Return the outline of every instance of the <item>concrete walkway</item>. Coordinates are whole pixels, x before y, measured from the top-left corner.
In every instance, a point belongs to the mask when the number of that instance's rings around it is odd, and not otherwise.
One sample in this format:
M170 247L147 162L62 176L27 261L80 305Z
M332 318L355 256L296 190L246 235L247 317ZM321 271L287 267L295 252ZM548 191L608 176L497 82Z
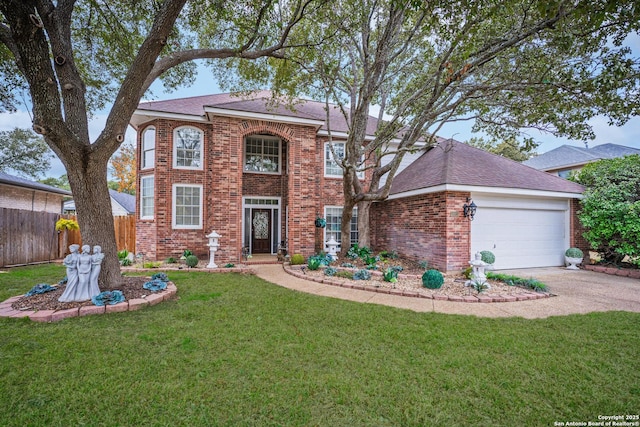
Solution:
M605 311L621 311L640 312L640 280L583 270L575 271L559 268L545 268L499 271L524 278L534 277L547 285L555 297L526 301L498 303L469 303L445 301L389 295L322 284L297 278L286 273L281 265L254 265L257 276L269 282L294 290L317 295L365 303L379 304L421 312L431 312L473 315L481 317L504 317L543 318L553 316Z

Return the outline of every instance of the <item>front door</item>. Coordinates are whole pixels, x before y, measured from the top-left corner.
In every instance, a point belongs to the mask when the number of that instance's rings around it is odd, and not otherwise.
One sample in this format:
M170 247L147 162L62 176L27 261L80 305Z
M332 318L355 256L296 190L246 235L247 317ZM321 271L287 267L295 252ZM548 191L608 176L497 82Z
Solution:
M251 222L252 236L252 253L271 253L271 209L252 209L252 218Z

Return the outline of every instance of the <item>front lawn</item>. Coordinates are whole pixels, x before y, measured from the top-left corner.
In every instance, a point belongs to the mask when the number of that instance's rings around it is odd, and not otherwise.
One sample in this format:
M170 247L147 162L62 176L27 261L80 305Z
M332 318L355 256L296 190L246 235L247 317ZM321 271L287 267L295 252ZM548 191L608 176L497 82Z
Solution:
M169 272L169 278L177 283L179 299L138 311L68 319L54 324L42 324L23 319L0 319L0 425L209 426L319 425L326 426L524 425L529 426L553 425L555 421L598 421L598 415L637 414L640 410L640 314L616 312L533 320L515 319L491 319L406 311L382 306L355 303L294 292L246 275ZM36 283L58 281L65 273L59 265L12 269L0 277L0 300L26 292Z

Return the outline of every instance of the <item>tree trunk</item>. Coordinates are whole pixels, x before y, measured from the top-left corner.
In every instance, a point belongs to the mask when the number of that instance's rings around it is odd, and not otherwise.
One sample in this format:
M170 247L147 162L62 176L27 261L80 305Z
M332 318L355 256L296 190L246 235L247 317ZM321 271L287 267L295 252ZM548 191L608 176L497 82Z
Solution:
M352 244L350 240L351 226L351 221L353 214L353 208L355 205L352 201L345 199L345 203L343 208L341 224L341 250L340 252L341 256L345 256L347 252L350 248Z
M78 164L78 156L73 156L70 163L67 167L67 172L77 211L77 216L83 243L91 246L100 245L105 256L101 266L99 281L100 291L116 289L120 285L121 279L120 265L117 256L117 250L115 236L115 231L110 198L107 182L107 162L98 160L86 162L89 164Z
M371 248L370 231L370 210L372 203L371 201L363 201L358 204L358 245L361 247L367 247Z

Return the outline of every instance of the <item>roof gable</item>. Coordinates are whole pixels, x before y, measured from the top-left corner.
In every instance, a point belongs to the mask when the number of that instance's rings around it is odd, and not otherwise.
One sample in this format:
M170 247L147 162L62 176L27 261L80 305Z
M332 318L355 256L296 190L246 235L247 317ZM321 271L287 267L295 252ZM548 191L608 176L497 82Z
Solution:
M451 139L440 143L420 157L397 175L393 181L390 194L398 194L443 185L457 185L562 192L581 194L584 189L581 185L546 173L514 161Z

